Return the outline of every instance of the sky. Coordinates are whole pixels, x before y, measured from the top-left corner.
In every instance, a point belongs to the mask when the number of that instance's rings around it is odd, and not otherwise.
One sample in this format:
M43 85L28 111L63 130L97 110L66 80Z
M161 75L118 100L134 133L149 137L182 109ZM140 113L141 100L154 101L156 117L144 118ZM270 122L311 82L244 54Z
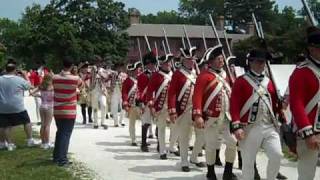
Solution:
M156 12L166 10L168 11L173 10L177 10L178 8L178 4L179 0L116 0L122 2L126 4L126 9L129 8L134 7L140 10L142 14L146 14L151 13L155 14ZM0 17L4 18L2 17L8 18L13 20L17 20L22 17L21 16L22 13L27 6L36 3L43 5L47 4L50 0L0 0ZM300 9L302 5L300 0L276 0L281 10L285 5L292 6L297 9Z

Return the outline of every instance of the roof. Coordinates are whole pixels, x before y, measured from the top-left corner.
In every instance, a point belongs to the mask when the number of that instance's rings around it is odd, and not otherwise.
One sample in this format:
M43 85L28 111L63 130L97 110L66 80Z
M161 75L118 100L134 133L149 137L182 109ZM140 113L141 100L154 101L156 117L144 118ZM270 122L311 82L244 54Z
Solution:
M166 30L167 36L170 38L180 38L184 36L184 33L183 26L185 26L189 37L192 38L202 38L204 32L205 38L215 38L214 33L211 26L188 25L178 24L133 24L127 29L127 33L131 36L137 37L146 35L150 37L162 37L164 36L163 31L163 26ZM227 36L232 39L236 41L238 40L245 39L251 36L252 35L246 34L228 34ZM220 38L224 38L223 31L218 31L218 34Z

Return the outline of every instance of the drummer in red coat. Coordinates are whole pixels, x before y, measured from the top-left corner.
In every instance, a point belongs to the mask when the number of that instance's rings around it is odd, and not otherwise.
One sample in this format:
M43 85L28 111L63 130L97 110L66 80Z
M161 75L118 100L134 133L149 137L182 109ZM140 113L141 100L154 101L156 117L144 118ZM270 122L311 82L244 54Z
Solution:
M159 147L160 159L167 159L166 145L165 140L166 134L166 130L168 115L166 100L167 98L167 92L169 84L170 83L172 74L171 69L172 65L170 60L174 57L169 54L159 58L159 62L160 66L158 71L152 74L147 89L146 97L146 101L153 117L154 117L157 125L158 131L158 137Z
M269 159L267 170L267 179L275 179L279 171L281 158L282 158L282 149L280 141L278 120L277 120L275 115L278 111L276 97L276 90L271 80L265 75L266 61L272 58L270 54L263 50L251 50L248 56L249 68L250 70L244 75L238 78L232 88L231 103L232 129L239 142L242 155L243 164L242 169L243 179L254 179L254 164L256 157L256 155L260 148L263 148Z
M193 98L193 110L192 114L197 128L204 128L204 133L206 156L206 161L208 169L207 178L211 180L215 180L217 179L214 166L216 157L216 150L219 145L220 132L223 132L223 137L227 146L225 154L226 154L226 164L223 176L223 180L235 180L238 178L232 173L234 159L236 155L236 139L231 135L229 127L230 126L229 99L231 92L231 88L226 77L226 73L223 69L224 63L221 44L207 50L204 56L205 63L208 63L208 69L201 72L196 81Z
M155 54L153 52L149 52L151 53L146 54L143 59L143 63L144 71L138 75L137 80L137 87L138 92L137 96L136 101L139 107L141 108L142 112L141 118L142 124L142 133L141 137L142 139L141 150L144 152L148 152L147 135L148 130L152 122L152 118L151 113L149 110L149 108L145 108L146 104L146 96L147 88L149 81L150 78L152 74L155 70L156 69L157 61Z
M129 132L131 140L131 145L133 146L137 146L136 139L136 131L135 126L136 120L140 119L140 111L138 106L136 106L137 85L137 81L136 79L139 72L139 67L141 67L141 62L137 61L137 62L128 65L127 68L128 75L127 77L122 84L122 105L124 110L128 113L129 123Z
M307 29L308 38L307 39L308 43L307 52L307 60L298 66L290 77L289 86L289 100L294 122L296 124L298 131L297 151L298 155L298 179L301 180L314 179L315 175L317 160L320 148L320 29L315 27L311 27Z
M190 138L189 134L191 133L192 121L191 115L192 109L192 100L193 90L196 78L197 77L195 67L195 53L196 47L189 49L181 49L182 58L181 67L174 72L170 84L168 92L168 108L171 122L173 123L173 127L170 134L176 134L172 137L178 137L180 150L182 171L186 172L190 171L188 159L188 151ZM204 145L204 134L203 129L196 128L195 130L196 138L191 158L191 162L195 164L199 167L205 167L205 164L201 162L198 162L198 155ZM175 141L171 141L170 145Z

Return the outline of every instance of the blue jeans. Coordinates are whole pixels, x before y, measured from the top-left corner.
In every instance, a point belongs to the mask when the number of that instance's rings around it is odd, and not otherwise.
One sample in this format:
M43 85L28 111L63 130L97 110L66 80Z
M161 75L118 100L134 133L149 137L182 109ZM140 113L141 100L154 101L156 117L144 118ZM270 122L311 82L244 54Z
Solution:
M55 143L53 154L53 161L57 163L67 163L68 161L67 155L69 146L70 138L74 127L75 121L75 119L55 119L56 124L57 128Z

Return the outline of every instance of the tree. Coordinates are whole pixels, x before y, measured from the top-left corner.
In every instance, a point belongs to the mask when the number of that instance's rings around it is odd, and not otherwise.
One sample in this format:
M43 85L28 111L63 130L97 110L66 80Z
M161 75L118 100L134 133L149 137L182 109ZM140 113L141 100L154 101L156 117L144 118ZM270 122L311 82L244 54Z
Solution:
M236 27L240 27L247 24L252 21L252 13L254 12L258 20L262 21L263 25L267 31L268 29L269 31L269 25L273 20L274 18L273 9L275 1L265 0L254 1L250 0L225 0L225 5L224 3L225 11L225 16L234 29L236 29Z
M316 20L318 20L319 23L320 21L320 2L317 0L307 0L308 3L311 11L313 14ZM298 14L304 16L308 15L307 14L305 8L303 7L302 9L298 11Z
M42 8L40 5L33 4L31 7L26 8L22 18L19 23L6 23L9 27L10 31L3 31L9 34L14 34L15 36L0 35L0 40L7 46L11 55L13 55L26 63L28 68L44 63L48 64L52 68L57 69L61 66L60 61L63 56L72 56L76 61L85 60L92 60L94 55L98 55L102 57L106 60L116 62L123 61L127 53L128 43L128 36L124 31L129 25L128 14L124 9L124 4L120 2L115 2L111 0L51 0L49 4ZM0 31L1 29L1 20L0 22ZM3 40L2 38L9 38Z
M155 15L152 14L144 15L141 16L142 23L147 24L183 24L187 23L187 19L179 15L179 13L173 10L171 11L165 11L159 12Z
M202 25L209 24L208 14L209 15L210 14L214 16L212 17L218 17L216 16L224 15L224 0L180 0L179 6L179 10L181 14L181 16L189 19L189 23L192 24Z

